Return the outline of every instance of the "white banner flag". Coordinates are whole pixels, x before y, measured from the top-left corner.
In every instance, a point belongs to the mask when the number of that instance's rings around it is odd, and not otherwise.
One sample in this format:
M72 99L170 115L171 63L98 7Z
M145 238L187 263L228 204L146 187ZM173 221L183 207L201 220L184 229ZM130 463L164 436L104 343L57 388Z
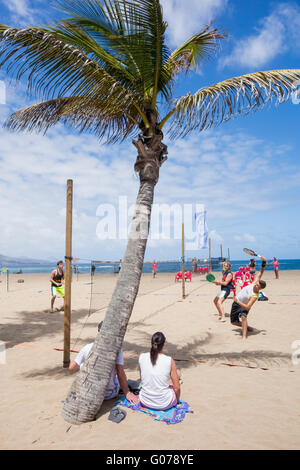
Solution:
M198 249L204 249L208 248L208 230L206 220L206 211L204 208L202 211L198 212L195 214L196 224L196 240L198 247Z

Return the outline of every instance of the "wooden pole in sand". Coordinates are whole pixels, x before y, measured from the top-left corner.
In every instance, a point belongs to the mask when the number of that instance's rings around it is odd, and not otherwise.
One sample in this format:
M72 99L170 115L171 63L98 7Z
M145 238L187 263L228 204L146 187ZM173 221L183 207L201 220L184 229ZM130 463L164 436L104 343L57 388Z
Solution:
M68 369L70 362L70 344L71 316L71 291L72 269L72 217L73 195L73 181L68 179L67 184L66 209L66 233L65 256L65 288L64 311L64 348L63 367Z
M184 255L185 257L184 248L184 223L182 223L182 298L185 299L185 268Z
M211 259L211 240L209 237L209 272L211 273L212 268Z

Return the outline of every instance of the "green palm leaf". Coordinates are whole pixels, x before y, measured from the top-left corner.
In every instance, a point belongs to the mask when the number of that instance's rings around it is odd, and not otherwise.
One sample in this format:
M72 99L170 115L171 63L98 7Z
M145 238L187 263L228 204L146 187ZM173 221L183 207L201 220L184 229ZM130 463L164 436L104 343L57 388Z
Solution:
M190 67L194 68L198 65L205 59L212 56L216 51L218 44L218 40L222 39L226 36L217 29L212 29L208 26L197 34L193 36L186 41L172 53L164 65L164 67L172 70L174 76L183 70L188 71Z
M28 90L45 99L71 94L85 96L89 98L100 96L106 98L107 106L113 109L118 103L123 105L125 110L134 102L138 103L143 101L143 96L122 86L120 82L102 68L81 49L78 49L55 36L55 33L39 28L15 29L0 24L0 35L2 39L2 44L0 50L0 68L6 67L7 73L18 80L27 75Z
M139 91L144 93L145 99L152 100L154 106L157 94L161 92L167 101L170 97L172 76L167 69L163 69L163 63L170 57L170 52L165 43L165 32L167 25L163 20L161 5L158 0L125 1L106 1L102 3L98 0L83 0L79 2L71 0L57 2L71 17L59 24L67 30L76 28L82 30L106 51L120 62L127 72L136 78L135 85Z

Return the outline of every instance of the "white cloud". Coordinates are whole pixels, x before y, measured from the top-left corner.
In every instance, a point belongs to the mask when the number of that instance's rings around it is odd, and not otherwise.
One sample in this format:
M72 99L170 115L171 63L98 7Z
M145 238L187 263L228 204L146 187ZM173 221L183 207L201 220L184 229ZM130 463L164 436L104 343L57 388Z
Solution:
M168 36L171 46L178 46L195 33L200 31L205 26L215 20L215 18L227 7L227 0L184 0L161 0L165 19L168 23Z
M9 12L13 26L25 26L29 24L33 25L40 24L41 20L45 20L48 19L48 8L45 8L45 4L44 0L36 0L35 5L38 5L40 7L33 6L34 1L24 0L2 0L2 3L5 5Z
M221 235L218 234L216 230L211 230L208 235L212 242L219 243L219 244L222 243L223 239L221 236Z
M246 233L242 235L236 235L232 238L234 238L234 240L239 241L254 242L252 243L256 242L256 238L254 236L247 233Z
M32 21L33 17L32 12L32 10L27 0L2 0L2 3L7 7L11 14L13 18L18 19L25 21Z
M235 65L242 66L253 67L257 68L268 64L278 56L284 53L288 50L296 49L300 44L300 8L297 4L283 3L276 7L270 15L261 19L255 33L250 36L237 41L230 55L220 60L220 66L223 67Z
M135 156L134 150L130 151L124 146L117 147L113 150L104 146L100 146L98 141L91 136L84 135L76 136L67 133L62 127L58 127L47 136L9 133L0 128L1 143L0 158L0 211L4 229L1 236L1 246L0 253L41 257L48 257L63 252L64 246L65 217L64 215L66 182L70 177L74 182L74 253L83 255L101 250L102 245L96 237L97 218L96 211L99 204L106 202L117 204L119 195L126 194L131 202L135 200L138 184L133 171Z

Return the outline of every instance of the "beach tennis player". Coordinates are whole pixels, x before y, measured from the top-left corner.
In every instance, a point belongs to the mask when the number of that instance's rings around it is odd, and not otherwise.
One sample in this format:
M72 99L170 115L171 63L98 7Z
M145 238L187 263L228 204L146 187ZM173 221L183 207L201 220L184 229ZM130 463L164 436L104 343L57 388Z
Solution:
M259 272L256 276L254 282L243 288L239 293L234 299L232 306L230 318L231 318L231 324L242 328L242 333L243 339L247 339L247 333L254 330L248 324L247 318L250 310L258 298L260 290L264 289L266 286L266 282L261 279L264 272L267 261L263 256L259 256L262 260L262 264L261 268Z
M57 295L59 294L63 299L65 295L65 291L63 283L64 277L63 265L63 261L58 261L57 265L57 269L53 270L50 276L51 290L51 305L50 312L53 313L53 309L55 300Z
M213 281L214 284L221 287L220 293L214 298L214 303L219 313L219 321L226 322L224 307L223 309L223 303L230 294L231 290L235 289L233 282L233 276L231 272L231 264L228 262L224 262L224 269L221 283L218 281Z
M269 265L273 264L274 266L274 270L276 280L277 279L279 279L279 263L277 259L277 258L274 257L272 262L267 264Z
M155 279L157 272L157 265L156 261L153 261L152 266L153 279L154 277Z
M250 269L249 271L250 275L255 276L256 270L256 262L254 258L252 258L249 263L248 266Z

